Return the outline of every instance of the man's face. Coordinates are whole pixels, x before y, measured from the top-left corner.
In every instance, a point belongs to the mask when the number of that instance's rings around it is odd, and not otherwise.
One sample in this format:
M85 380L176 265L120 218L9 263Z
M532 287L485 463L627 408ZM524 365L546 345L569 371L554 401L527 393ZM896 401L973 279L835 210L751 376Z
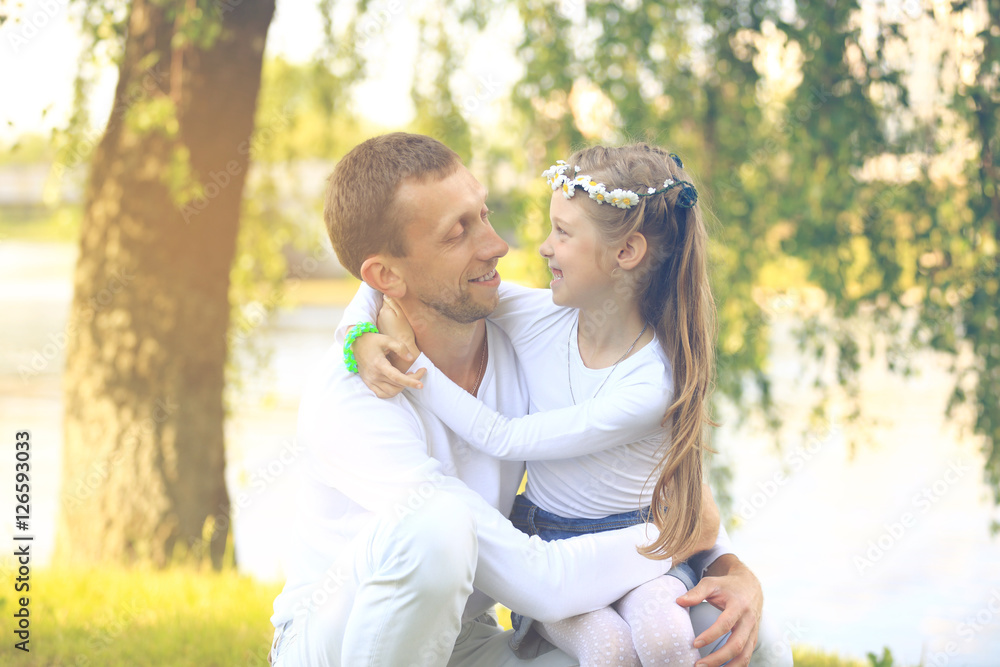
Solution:
M469 323L485 317L495 309L498 302L497 288L501 280L496 270L497 260L508 252L508 246L494 231L488 219L488 210L485 203L487 191L464 166L459 166L453 173L441 180L430 179L422 181L411 179L404 181L397 190L395 209L403 218L408 254L399 260L398 270L407 286L406 298L416 300L431 310L455 322Z

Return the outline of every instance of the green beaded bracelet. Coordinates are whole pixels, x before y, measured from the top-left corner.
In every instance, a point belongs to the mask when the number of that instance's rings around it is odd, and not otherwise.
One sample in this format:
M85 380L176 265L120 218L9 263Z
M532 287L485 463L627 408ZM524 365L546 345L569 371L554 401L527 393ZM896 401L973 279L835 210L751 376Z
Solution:
M362 335L369 332L374 333L379 333L376 325L370 322L358 322L346 336L344 344L344 360L347 370L353 373L358 373L357 361L355 359L352 347L353 343Z

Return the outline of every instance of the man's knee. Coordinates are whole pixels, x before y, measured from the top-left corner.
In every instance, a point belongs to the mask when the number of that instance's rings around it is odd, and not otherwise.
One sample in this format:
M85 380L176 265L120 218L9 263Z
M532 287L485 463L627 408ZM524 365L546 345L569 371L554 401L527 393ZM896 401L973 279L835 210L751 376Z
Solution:
M476 519L471 509L461 500L446 492L435 490L422 497L422 502L399 506L396 517L386 526L380 537L383 563L393 561L404 566L415 578L417 584L423 582L436 588L453 579L462 584L473 579L478 552L478 542L476 534Z

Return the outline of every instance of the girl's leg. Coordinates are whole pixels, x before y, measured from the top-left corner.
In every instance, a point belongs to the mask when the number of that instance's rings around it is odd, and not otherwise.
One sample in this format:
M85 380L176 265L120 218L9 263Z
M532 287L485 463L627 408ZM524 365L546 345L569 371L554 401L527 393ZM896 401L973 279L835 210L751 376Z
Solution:
M607 607L598 610L553 623L536 624L541 635L562 650L579 661L580 667L615 666L642 667L635 649L629 626L614 609Z
M675 599L687 591L685 584L673 576L664 575L632 590L613 606L630 627L634 646L644 667L664 665L692 667L701 655L693 646L695 636L687 609L678 605Z

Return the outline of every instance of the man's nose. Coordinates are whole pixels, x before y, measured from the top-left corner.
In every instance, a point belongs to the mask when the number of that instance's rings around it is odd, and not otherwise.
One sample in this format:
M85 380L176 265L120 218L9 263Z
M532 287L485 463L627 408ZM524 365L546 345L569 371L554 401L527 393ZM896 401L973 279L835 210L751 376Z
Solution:
M488 229L486 237L482 242L481 250L488 260L505 256L509 250L508 244L498 235L491 225Z

